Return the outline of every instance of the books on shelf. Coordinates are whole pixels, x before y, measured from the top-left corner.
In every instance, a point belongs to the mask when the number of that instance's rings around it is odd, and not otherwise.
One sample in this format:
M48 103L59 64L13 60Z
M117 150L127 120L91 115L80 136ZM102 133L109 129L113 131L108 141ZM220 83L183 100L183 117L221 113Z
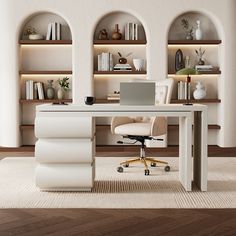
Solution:
M182 81L178 81L177 96L178 100L187 99L191 99L191 83L184 82Z
M112 71L113 69L113 55L111 53L107 53L103 52L102 53L98 55L98 71Z
M195 65L195 69L198 71L211 71L215 68L211 65Z
M108 94L107 96L107 100L120 100L120 94L116 94L114 93L112 94Z
M48 26L46 38L46 40L61 40L61 24L57 22L51 22L53 23L49 23Z
M114 67L114 71L131 71L132 69L132 67L128 64L116 64Z
M41 100L45 99L45 95L44 86L42 82L35 82L32 80L27 80L25 83L25 96L26 100L30 100L39 99Z
M137 23L128 22L125 26L125 40L138 40L138 36L139 26Z

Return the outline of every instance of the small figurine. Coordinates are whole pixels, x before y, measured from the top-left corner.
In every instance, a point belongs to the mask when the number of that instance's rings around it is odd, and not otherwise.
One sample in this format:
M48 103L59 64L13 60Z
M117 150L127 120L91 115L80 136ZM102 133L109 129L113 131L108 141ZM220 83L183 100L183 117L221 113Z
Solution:
M119 51L118 54L120 56L119 60L118 60L120 64L126 64L127 63L127 59L125 59L131 55L133 54L131 52L129 53L124 57L122 55Z
M98 37L99 40L108 40L109 39L108 34L106 30L107 29L103 29L101 30L100 31Z

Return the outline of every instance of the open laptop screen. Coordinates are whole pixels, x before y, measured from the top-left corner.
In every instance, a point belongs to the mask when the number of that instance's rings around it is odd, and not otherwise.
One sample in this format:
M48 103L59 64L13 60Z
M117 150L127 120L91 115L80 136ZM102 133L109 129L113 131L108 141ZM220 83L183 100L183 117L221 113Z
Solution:
M155 82L121 82L120 85L120 105L155 105Z

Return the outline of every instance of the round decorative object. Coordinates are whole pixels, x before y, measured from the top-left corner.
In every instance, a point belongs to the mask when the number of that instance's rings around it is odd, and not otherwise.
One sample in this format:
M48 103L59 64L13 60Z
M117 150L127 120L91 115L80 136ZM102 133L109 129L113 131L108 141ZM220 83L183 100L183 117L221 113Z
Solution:
M86 96L84 99L85 104L88 105L93 105L96 99L95 98L95 97L90 96Z
M199 58L198 63L198 65L204 65L205 63L203 59L201 58Z
M183 53L181 49L179 49L176 51L175 58L175 70L178 71L179 71L179 70L184 68L184 62Z
M118 60L120 64L126 64L127 63L127 59L123 57L120 57L122 58L118 58L120 59Z
M112 39L115 40L121 40L122 38L122 34L120 32L119 25L117 24L115 24L115 29L113 33L112 34Z
M60 100L64 98L65 92L62 88L59 88L57 92L57 96L59 100L60 98Z
M107 29L103 29L99 32L98 39L101 40L108 40L109 39L108 34L106 30Z
M144 59L133 59L133 64L135 68L136 71L141 71L144 67Z
M30 40L42 40L43 39L43 35L39 34L30 34L29 37Z
M197 20L196 24L197 22L197 28L195 32L195 36L196 40L201 40L202 38L202 31L200 27L200 20Z
M196 87L196 88L193 93L194 100L195 99L202 99L206 96L206 92L203 85L201 81L198 81Z
M144 173L145 175L149 175L150 173L148 169L145 169Z
M46 93L47 94L47 98L49 99L53 99L55 95L55 91L53 87L52 88L53 80L48 80L48 85Z
M189 40L193 40L193 36L192 32L188 32L186 36L186 39Z

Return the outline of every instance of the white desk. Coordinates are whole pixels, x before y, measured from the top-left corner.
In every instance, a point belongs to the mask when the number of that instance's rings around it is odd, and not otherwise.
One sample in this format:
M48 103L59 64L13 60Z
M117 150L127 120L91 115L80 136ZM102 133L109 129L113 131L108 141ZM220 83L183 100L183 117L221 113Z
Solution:
M190 106L179 104L173 104L153 106L121 106L117 104L96 104L91 106L67 105L41 105L37 106L36 111L35 130L36 136L39 140L36 144L36 159L39 163L38 171L36 171L36 183L39 188L46 190L89 190L93 187L94 175L94 147L95 143L94 139L95 131L94 117L131 116L156 116L179 117L179 179L186 191L192 191L192 179L202 192L207 190L207 106L197 104ZM53 147L51 153L45 153L47 148L52 144ZM192 169L192 143L193 145L193 154L194 160ZM55 175L51 176L49 175L56 170ZM194 127L192 130L192 121L194 121ZM79 171L74 170L77 165ZM74 147L80 146L79 150ZM75 145L71 145L74 141ZM80 177L81 181L77 181ZM86 152L86 145L88 148Z

